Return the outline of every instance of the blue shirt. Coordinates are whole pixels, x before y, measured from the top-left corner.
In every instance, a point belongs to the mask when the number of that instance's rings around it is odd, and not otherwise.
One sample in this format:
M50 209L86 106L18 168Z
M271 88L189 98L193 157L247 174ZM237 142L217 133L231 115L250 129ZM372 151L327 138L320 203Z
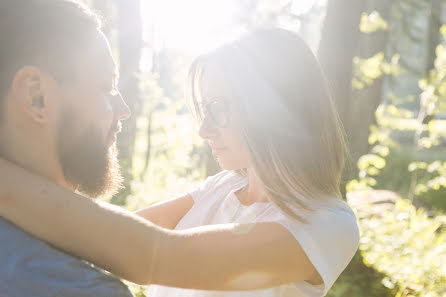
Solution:
M85 297L89 296L102 297L130 297L134 296L122 282L114 277L106 274L86 262L57 250L32 236L0 217L0 297Z

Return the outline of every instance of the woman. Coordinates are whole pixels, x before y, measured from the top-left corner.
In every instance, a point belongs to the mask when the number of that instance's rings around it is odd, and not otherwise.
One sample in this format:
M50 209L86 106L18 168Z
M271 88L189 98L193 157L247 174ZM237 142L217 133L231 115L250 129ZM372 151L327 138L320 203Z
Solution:
M339 187L345 151L343 132L317 61L305 43L293 33L279 29L257 29L234 42L198 58L191 67L189 79L189 94L195 115L200 122L200 136L207 140L224 171L208 179L193 191L183 196L139 211L134 215L116 207L89 200L11 165L2 166L9 176L2 181L0 188L7 192L1 201L0 214L34 235L61 249L87 260L121 277L140 284L153 284L148 296L324 296L357 250L359 235L355 216L349 207L340 197ZM9 181L18 179L24 181L26 189Z

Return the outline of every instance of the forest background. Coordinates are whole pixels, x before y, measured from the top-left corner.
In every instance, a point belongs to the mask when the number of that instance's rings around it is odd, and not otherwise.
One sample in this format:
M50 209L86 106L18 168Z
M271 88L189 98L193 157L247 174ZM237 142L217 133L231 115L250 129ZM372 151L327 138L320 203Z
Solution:
M127 186L116 197L103 199L132 210L175 196L191 189L206 177L220 171L207 146L198 136L197 129L187 107L184 92L188 68L194 57L236 37L242 30L260 25L273 25L297 32L305 39L319 59L328 79L340 115L346 131L351 153L344 176L344 196L357 214L361 231L360 247L353 260L327 295L331 297L378 297L395 296L446 297L446 20L446 1L442 0L83 0L104 16L106 33L110 39L120 70L120 89L132 111L132 118L126 121L118 141L121 163ZM145 296L146 288L129 284L138 297Z

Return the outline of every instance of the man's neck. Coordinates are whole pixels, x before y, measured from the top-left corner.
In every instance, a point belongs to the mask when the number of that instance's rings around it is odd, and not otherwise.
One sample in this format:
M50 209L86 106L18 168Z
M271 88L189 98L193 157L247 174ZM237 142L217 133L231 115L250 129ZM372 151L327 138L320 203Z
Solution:
M19 145L14 146L10 145L2 146L0 144L0 157L5 159L33 173L46 178L59 185L67 188L73 190L71 186L66 182L60 164L55 158L51 158L48 149L40 146L29 146Z

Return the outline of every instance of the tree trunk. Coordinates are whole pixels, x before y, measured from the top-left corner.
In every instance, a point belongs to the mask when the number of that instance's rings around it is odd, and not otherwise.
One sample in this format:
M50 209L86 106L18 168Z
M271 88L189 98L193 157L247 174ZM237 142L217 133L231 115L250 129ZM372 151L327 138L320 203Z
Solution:
M359 27L361 15L365 7L365 0L328 0L326 16L322 28L321 39L318 50L318 57L327 79L335 103L342 122L346 131L349 144L350 151L353 151L352 143L353 137L351 121L351 112L352 93L351 84L353 72L352 65L353 58L359 53L359 42L360 34ZM346 180L350 178L355 167L353 164L357 160L351 160L351 162L347 162ZM342 185L341 190L345 195L345 185Z
M442 10L442 3L438 0L432 0L430 10L429 38L428 51L427 65L426 72L426 77L428 77L429 71L435 68L435 65L434 65L436 57L436 49L440 42L440 32L439 32L442 22L440 14Z
M321 39L318 51L318 57L329 83L332 92L333 98L338 107L340 116L343 121L344 125L348 126L349 110L351 98L352 60L358 54L359 40L360 33L359 28L361 14L364 10L365 6L365 0L359 0L354 1L348 0L328 0L327 11L322 30Z
M327 10L326 18L324 22L318 56L327 78L342 122L346 131L351 158L347 163L347 168L344 175L346 181L357 175L356 162L360 156L366 154L370 148L368 142L369 128L375 121L375 112L382 99L382 78L376 79L373 84L360 91L352 92L351 83L353 72L352 65L353 57L358 56L368 58L385 49L388 37L387 31L379 31L369 34L361 34L359 30L360 20L362 12L370 12L377 10L384 19L388 20L391 5L391 1L382 0L376 1L359 0L355 1L343 0L329 0ZM342 190L346 192L343 185Z

